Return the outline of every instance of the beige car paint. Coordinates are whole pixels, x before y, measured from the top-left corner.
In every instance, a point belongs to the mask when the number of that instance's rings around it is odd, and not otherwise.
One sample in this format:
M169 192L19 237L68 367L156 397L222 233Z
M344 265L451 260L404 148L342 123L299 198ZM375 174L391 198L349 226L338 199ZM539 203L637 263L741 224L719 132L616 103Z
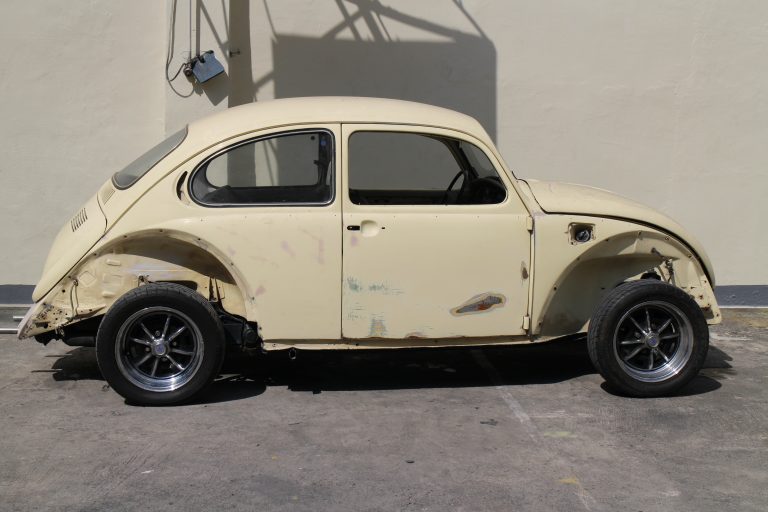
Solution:
M508 193L502 204L472 205L358 205L349 200L347 186L343 192L343 226L360 225L361 231L343 230L342 326L344 338L468 338L526 334L522 323L528 307L528 280L518 272L499 272L511 262L530 267L530 234L526 228L528 213L506 173L501 172ZM464 139L484 149L481 140L450 130L399 125L344 124L342 129L345 142L356 131L391 131L432 134ZM343 154L343 182L349 182L348 151ZM493 164L499 169L501 164L492 157Z
M191 124L185 141L130 188L116 191L109 181L85 206L87 220L80 214L61 228L33 297L36 302L20 325L19 338L54 330L106 312L119 297L136 286L159 281L183 282L211 300L219 300L226 311L257 323L265 349L304 348L392 348L430 346L505 344L536 341L584 331L598 300L616 284L652 271L692 295L703 309L710 324L721 321L712 289L712 273L704 250L675 224L674 229L653 211L618 198L591 197L582 215L547 213L557 202L557 186L544 192L513 177L484 129L472 118L444 109L402 101L358 98L303 98L259 103L230 109ZM422 207L362 207L351 203L347 197L345 139L350 130L364 128L381 130L408 130L454 136L473 142L487 152L508 189L507 201L499 205L445 206L443 211ZM217 151L244 139L302 128L322 128L333 132L336 140L336 197L328 206L259 206L212 208L197 204L187 196L186 185L196 165ZM570 235L573 223L592 224L594 237L586 243L575 243ZM431 235L440 245L415 260L402 251L405 246L426 247ZM342 228L351 222L364 224L358 235ZM482 266L466 269L459 266L460 261L482 261ZM599 209L602 200L610 202L611 213ZM565 204L578 203L571 192ZM447 232L451 231L456 243L448 244Z
M537 214L534 218L535 261L533 282L532 333L538 336L554 337L586 331L590 317L600 299L618 283L639 278L646 272L653 270L666 281L686 291L702 309L708 323L720 323L721 317L709 280L689 248L673 237L657 230L626 221L590 216ZM571 224L594 225L594 237L586 243L575 242L571 237L569 228Z
M711 281L711 286L715 285L713 267L702 245L688 230L672 219L658 211L606 190L576 184L530 180L524 182L530 187L537 202L546 213L559 213L580 214L627 219L660 228L664 231L685 240L702 264Z

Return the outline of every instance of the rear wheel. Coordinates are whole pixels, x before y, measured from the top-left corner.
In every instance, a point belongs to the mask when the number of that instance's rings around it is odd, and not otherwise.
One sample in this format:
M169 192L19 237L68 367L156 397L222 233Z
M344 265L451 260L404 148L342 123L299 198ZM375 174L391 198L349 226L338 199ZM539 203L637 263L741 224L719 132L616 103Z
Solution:
M104 377L117 392L130 401L147 405L163 405L186 401L208 384L219 372L224 352L224 334L218 316L208 301L192 290L176 284L160 283L143 286L127 293L113 305L105 316L99 328L96 347L98 363Z
M700 370L707 355L709 338L708 329L703 313L693 299L681 290L671 285L653 280L642 280L627 283L613 290L599 305L591 321L588 336L589 353L594 365L611 386L627 395L647 397L673 393L690 381Z

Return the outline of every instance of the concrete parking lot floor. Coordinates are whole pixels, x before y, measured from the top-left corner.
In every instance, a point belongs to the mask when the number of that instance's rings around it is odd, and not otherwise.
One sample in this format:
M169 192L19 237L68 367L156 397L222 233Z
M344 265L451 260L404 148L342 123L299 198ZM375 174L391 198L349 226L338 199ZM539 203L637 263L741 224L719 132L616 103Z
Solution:
M71 348L57 342L45 347L7 335L0 338L0 510L297 510L302 511L431 510L590 510L677 511L768 510L768 311L728 310L723 325L712 329L712 344L705 370L678 396L655 399L633 399L612 395L591 367L583 341L485 350L317 353L300 355L295 362L278 353L257 364L240 359L228 362L227 371L197 403L177 407L147 408L128 405L101 380L92 349Z

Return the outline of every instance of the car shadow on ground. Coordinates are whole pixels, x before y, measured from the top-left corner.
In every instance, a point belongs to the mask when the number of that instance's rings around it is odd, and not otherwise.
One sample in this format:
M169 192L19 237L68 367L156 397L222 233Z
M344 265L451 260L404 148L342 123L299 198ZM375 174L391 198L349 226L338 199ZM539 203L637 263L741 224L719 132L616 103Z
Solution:
M692 396L706 393L714 391L722 387L721 381L724 377L735 375L737 373L730 363L734 359L721 349L710 345L706 360L700 373L690 381L687 385L671 396L676 397ZM626 395L614 389L604 381L600 387L605 391L616 396L620 396L625 397Z
M297 392L346 391L511 385L552 384L596 373L588 356L585 339L579 338L538 344L485 348L337 351L299 351L296 359L290 359L286 351L259 355L232 354L226 358L220 377L192 403L214 403L246 399L260 395L270 386L283 386ZM84 380L103 380L96 361L94 348L73 348L65 356L58 355L50 370L55 381ZM720 378L735 373L729 362L733 359L719 348L711 346L703 371L675 396L689 396L711 392L721 387ZM603 382L602 387L607 393L618 394Z

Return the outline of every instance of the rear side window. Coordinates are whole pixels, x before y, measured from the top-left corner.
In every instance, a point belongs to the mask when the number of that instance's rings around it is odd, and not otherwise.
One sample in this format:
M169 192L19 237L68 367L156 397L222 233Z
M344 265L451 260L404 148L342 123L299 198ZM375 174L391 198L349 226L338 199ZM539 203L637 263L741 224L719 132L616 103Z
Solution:
M329 204L333 197L333 137L329 132L320 130L288 133L244 142L219 153L206 161L196 170L191 181L191 195L202 204L213 206L258 205Z
M131 186L143 176L152 168L181 144L186 137L187 133L187 128L185 127L146 152L123 169L113 175L113 183L119 189L125 189Z
M360 131L352 134L349 140L349 197L353 203L361 205L418 205L495 204L503 202L507 195L505 186L489 159L482 150L467 141L434 135L399 132L372 132Z

